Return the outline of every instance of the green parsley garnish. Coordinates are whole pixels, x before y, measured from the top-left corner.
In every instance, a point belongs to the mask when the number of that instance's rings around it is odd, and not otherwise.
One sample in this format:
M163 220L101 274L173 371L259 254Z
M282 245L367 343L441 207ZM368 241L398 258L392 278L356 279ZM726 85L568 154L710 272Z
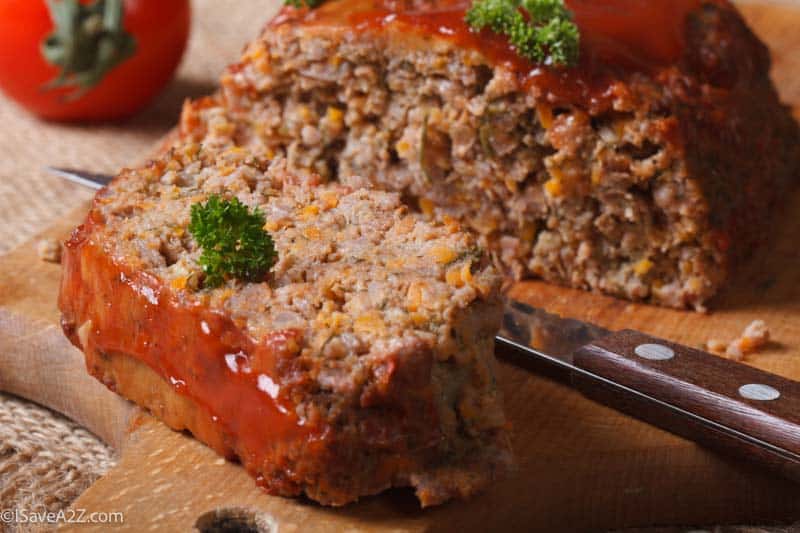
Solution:
M273 241L268 232L264 230L265 216L258 208L251 210L236 198L226 200L217 195L211 195L205 204L199 203L192 205L189 230L203 250L199 262L205 274L204 287L214 288L222 285L227 278L235 278L246 281L261 281L277 259Z
M284 4L292 7L299 8L307 7L312 9L317 7L322 4L324 0L284 0Z
M560 66L568 66L576 64L578 60L580 38L578 29L572 18L572 14L565 6L563 0L475 0L471 8L467 11L466 22L475 30L489 29L493 32L506 35L519 54L533 61L547 65Z

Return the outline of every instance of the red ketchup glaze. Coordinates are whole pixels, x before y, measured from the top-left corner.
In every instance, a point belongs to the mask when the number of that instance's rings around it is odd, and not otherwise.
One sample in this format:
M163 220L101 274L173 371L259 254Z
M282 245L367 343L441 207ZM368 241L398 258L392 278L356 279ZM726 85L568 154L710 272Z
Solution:
M425 3L412 0L332 0L313 10L286 8L272 21L273 27L290 21L313 25L345 26L357 31L379 30L394 24L406 25L413 32L436 35L454 41L460 46L480 51L493 65L501 64L514 71L526 88L543 93L554 103L580 103L596 111L609 107L614 97L615 83L620 77L636 71L652 73L676 63L683 55L685 22L688 14L702 5L703 0L566 0L581 34L581 50L579 64L571 68L548 67L534 63L518 55L505 37L486 30L478 32L472 30L463 19L472 2L463 0L443 0Z
M253 339L227 317L203 305L180 300L171 290L164 290L161 282L148 274L124 268L114 262L91 238L91 229L95 224L90 215L85 225L79 228L67 243L59 306L69 320L74 320L76 328L91 319L92 326L85 351L88 358L101 356L101 352L123 353L141 360L171 385L175 391L192 398L227 433L235 436L236 450L246 468L259 468L269 456L270 450L281 442L302 439L310 443L324 435L324 428L313 427L295 414L293 407L284 397L275 376L282 358L292 357L287 345L299 339L299 332L293 330L277 331L261 339Z

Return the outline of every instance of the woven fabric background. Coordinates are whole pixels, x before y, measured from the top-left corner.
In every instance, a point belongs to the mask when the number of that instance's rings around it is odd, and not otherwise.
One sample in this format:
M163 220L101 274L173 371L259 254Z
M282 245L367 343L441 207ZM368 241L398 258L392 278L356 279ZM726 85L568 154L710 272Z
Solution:
M152 147L176 122L183 99L213 92L218 74L226 63L234 59L247 39L254 36L280 2L273 0L193 0L193 31L187 54L176 78L167 89L145 112L126 122L112 125L65 125L42 123L0 96L0 255L45 229L55 219L91 198L91 191L47 175L41 170L44 165L72 167L110 173L145 158ZM98 477L114 464L113 453L90 433L61 416L23 400L0 394L0 509L16 509L57 511L64 508ZM719 528L715 531L800 531L800 525L797 529ZM31 531L6 524L0 523L0 531Z

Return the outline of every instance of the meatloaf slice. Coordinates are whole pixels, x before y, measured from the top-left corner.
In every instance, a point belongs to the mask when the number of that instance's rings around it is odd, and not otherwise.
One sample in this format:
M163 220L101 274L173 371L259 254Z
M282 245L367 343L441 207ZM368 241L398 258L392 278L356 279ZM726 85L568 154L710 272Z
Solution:
M220 94L186 104L181 123L183 137L213 146L244 145L261 154L285 154L292 170L308 169L346 184L396 191L425 214L453 217L477 233L481 245L515 278L534 276L562 284L670 306L699 308L718 291L734 265L767 235L772 209L796 177L799 131L769 80L770 55L727 0L652 2L567 0L581 33L581 60L576 67L559 69L533 64L517 55L501 35L471 32L462 19L469 3L462 0L329 0L314 10L285 8L246 49L242 58L224 72Z
M88 371L112 389L150 409L176 430L187 429L224 456L238 459L270 494L305 495L325 504L340 505L394 486L413 486L423 506L473 494L505 470L511 459L501 402L493 375L493 337L499 327L502 306L498 276L474 239L453 221L429 223L408 212L395 193L373 192L337 184L322 185L316 177L295 178L277 161L270 167L239 148L212 155L196 145L184 145L143 168L125 171L97 195L87 218L67 242L59 303L65 333L85 354ZM214 194L235 198L264 212L279 258L266 280L248 283L229 278L221 288L205 288L197 243L187 230L191 206Z

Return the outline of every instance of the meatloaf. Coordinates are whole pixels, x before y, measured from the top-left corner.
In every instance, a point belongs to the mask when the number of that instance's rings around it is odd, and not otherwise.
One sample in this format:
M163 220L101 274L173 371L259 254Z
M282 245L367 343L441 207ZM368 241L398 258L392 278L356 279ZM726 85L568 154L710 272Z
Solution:
M241 60L225 70L219 94L187 103L181 121L182 138L216 147L245 146L268 157L284 154L292 171L312 170L330 181L400 192L405 202L432 217L451 216L475 232L496 263L514 278L537 277L556 283L674 307L700 308L719 290L737 263L767 235L773 209L794 179L799 157L797 127L769 80L770 55L730 3L723 0L687 0L656 2L566 0L580 31L580 62L571 68L545 67L520 57L501 34L473 31L464 23L465 0L329 0L316 9L285 8L245 50Z
M176 430L186 429L227 458L237 458L270 494L306 495L324 504L340 505L394 486L413 486L423 506L473 494L508 468L511 456L499 394L493 375L493 339L501 320L500 278L473 238L454 221L426 222L402 205L398 193L374 192L289 174L280 159L270 165L238 148L211 153L189 143L142 168L126 170L97 195L87 218L66 243L60 300L63 329L74 344L84 351L89 372L113 390L151 410ZM198 261L201 251L188 227L191 207L213 195L236 199L263 212L279 258L262 281L249 282L227 279L221 287L207 288Z

